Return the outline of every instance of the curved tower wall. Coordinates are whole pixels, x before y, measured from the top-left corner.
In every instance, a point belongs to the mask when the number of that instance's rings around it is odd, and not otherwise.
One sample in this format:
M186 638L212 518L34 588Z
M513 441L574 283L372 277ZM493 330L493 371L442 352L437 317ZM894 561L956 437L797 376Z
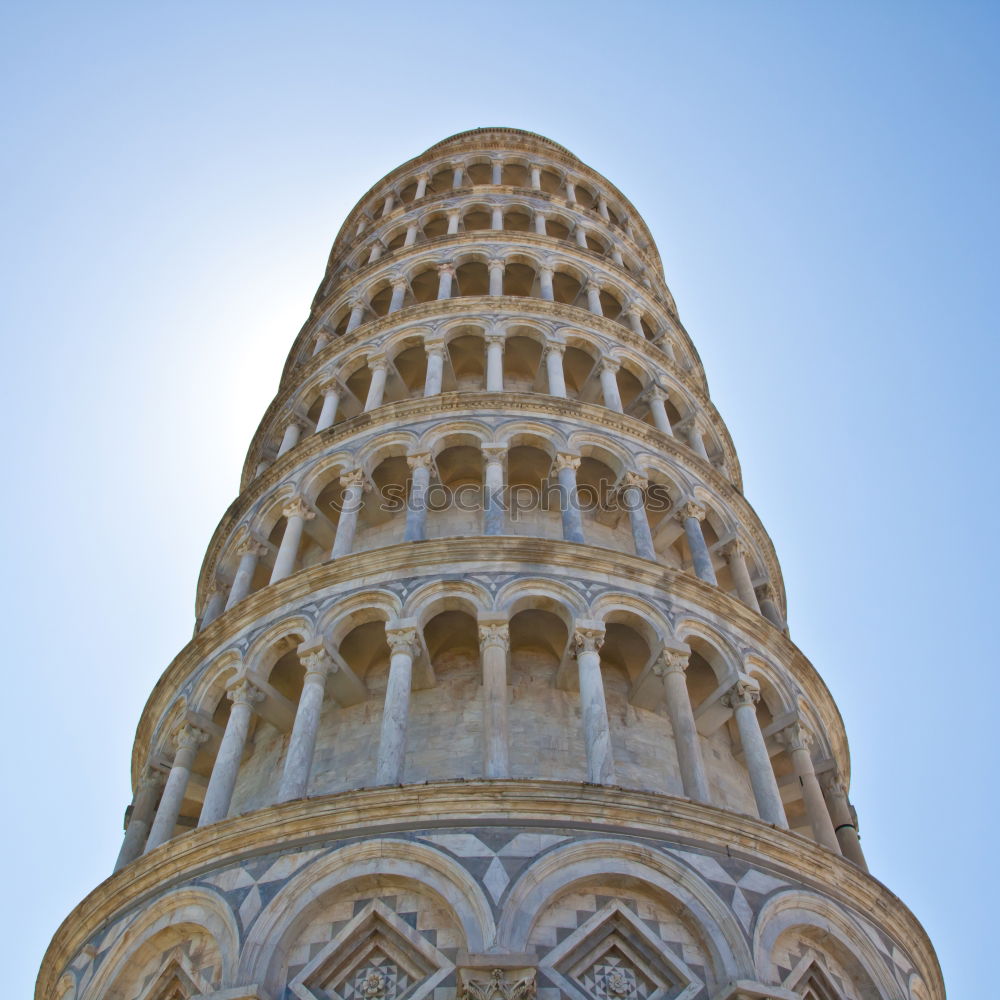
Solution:
M139 723L132 764L135 793L116 870L62 925L41 967L37 998L159 1000L210 996L232 1000L515 1000L642 1000L744 997L943 998L932 946L907 909L868 873L848 795L849 757L840 715L820 676L788 638L781 573L770 539L743 495L738 459L670 293L652 237L633 206L609 182L549 139L513 129L481 129L448 138L380 180L343 223L308 320L291 349L277 393L250 445L239 494L212 537L198 583L196 634L158 681Z

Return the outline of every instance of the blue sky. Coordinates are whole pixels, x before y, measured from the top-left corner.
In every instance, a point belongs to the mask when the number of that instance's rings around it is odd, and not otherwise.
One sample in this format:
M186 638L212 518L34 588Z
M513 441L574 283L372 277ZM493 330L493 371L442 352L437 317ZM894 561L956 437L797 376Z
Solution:
M6 693L7 880L5 990L28 996L44 947L64 915L109 872L119 844L134 726L154 680L192 632L195 577L212 530L235 494L245 451L320 278L331 241L348 209L381 174L449 134L495 123L539 131L566 146L621 187L652 227L682 318L704 360L713 397L739 448L747 495L772 535L785 573L792 636L826 678L846 721L864 845L874 872L913 909L935 941L952 998L978 995L994 978L996 741L993 639L1000 555L995 536L997 382L996 292L998 7L985 3L542 3L532 6L299 3L6 4L0 27L3 138L0 264L5 355Z

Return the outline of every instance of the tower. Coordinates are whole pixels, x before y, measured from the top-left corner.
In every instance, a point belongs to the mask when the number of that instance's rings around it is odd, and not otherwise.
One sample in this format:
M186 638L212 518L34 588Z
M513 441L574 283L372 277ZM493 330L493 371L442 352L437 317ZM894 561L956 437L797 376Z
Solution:
M68 917L48 949L38 981L37 1000L454 1000L720 1000L724 998L941 1000L945 995L932 945L907 908L867 872L847 791L850 764L842 720L820 676L787 636L781 571L766 532L742 494L738 461L640 215L610 183L548 138L494 127L455 135L391 172L360 200L337 236L320 289L248 453L239 494L212 537L198 583L196 633L156 683L138 726L132 762L134 793L116 871Z

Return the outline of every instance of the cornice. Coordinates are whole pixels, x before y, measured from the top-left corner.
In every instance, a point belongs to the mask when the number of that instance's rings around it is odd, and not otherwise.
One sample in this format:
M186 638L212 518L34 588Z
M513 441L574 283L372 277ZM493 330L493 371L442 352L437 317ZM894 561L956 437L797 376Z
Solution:
M62 972L94 934L123 914L170 888L190 882L199 875L260 854L352 839L388 837L411 831L468 824L550 828L601 833L608 837L637 837L727 854L785 875L875 922L910 955L936 998L944 999L944 986L938 959L926 932L904 903L877 879L803 837L747 817L679 798L576 783L520 780L473 780L364 790L279 804L185 833L150 852L101 883L65 918L45 953L36 987L35 1000L51 1000Z

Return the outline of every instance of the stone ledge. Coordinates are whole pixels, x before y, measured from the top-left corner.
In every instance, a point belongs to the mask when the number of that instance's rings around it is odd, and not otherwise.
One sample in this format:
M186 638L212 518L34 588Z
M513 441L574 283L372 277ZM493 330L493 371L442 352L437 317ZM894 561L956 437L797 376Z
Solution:
M461 824L559 828L654 839L689 847L699 847L791 873L796 880L869 916L910 948L920 967L940 976L936 955L922 927L896 895L871 876L804 837L722 809L667 796L585 784L510 779L463 781L369 789L276 805L180 835L105 880L72 911L55 934L43 961L36 992L36 1000L48 1000L60 973L94 931L110 922L118 912L142 902L146 897L238 859L279 849L360 837L377 838L420 829L451 827Z

